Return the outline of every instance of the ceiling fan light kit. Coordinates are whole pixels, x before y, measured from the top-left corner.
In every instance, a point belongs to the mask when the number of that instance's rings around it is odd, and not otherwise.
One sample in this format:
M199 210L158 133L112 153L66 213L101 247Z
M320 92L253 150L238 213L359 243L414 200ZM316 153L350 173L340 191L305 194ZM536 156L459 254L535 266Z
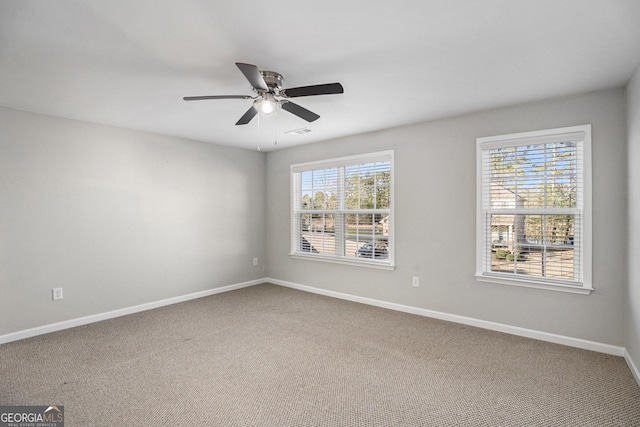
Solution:
M266 93L261 97L254 100L253 106L258 112L260 114L264 116L270 116L277 110L278 103L274 96L268 93Z
M274 114L279 106L284 110L309 122L317 120L320 116L295 103L291 102L288 98L345 93L340 83L334 83L314 85L283 89L282 86L284 82L283 76L277 72L260 70L256 65L241 63L236 63L236 65L248 80L257 96L237 95L220 95L183 97L184 101L223 99L254 99L253 104L238 121L235 125L243 125L248 123L258 114L266 116Z

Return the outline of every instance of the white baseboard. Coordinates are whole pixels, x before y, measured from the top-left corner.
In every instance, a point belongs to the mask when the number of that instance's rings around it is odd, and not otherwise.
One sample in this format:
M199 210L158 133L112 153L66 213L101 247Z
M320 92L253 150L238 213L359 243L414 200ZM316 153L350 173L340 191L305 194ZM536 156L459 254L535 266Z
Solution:
M564 336L528 329L456 315L420 308L409 306L363 297L337 292L270 278L266 278L264 281L282 286L327 296L398 311L452 322L510 334L568 346L618 356L625 357L625 349L622 347ZM638 380L637 369L634 374Z
M625 358L636 379L640 385L640 373L624 347L616 346L528 329L492 322L415 307L398 304L309 286L270 278L264 278L194 293L98 314L42 326L0 336L0 344L96 322L152 309L260 284L265 282L313 293L393 310L467 325L510 334L618 356Z
M50 324L0 336L0 344L6 343L35 336L79 326L148 310L191 300L260 284L265 282L264 278L250 281L221 287L171 298L107 312Z
M631 356L625 348L624 353L624 357L635 379L639 386L640 386L640 371L636 365L635 364Z

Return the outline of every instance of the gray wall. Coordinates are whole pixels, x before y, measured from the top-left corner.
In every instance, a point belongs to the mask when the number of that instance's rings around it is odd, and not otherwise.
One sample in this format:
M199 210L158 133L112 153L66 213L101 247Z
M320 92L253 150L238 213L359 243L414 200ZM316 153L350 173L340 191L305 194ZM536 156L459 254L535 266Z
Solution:
M253 256L264 260L264 189L265 159L262 153L221 147L198 142L0 108L0 335L40 326L252 280L263 276L262 266L252 267ZM50 292L53 287L64 287L64 300L53 302Z
M640 370L640 273L637 268L640 262L640 67L627 87L628 113L628 137L629 141L628 152L629 184L629 245L628 249L629 259L629 285L626 310L625 347L636 368Z
M627 277L626 232L627 228L625 96L622 88L521 105L360 135L267 153L267 275L280 280L365 297L618 346L624 345L624 314ZM475 266L476 138L518 132L577 125L592 124L593 152L593 283L595 291L588 296L478 282L474 278ZM289 164L382 150L395 149L396 271L387 271L293 259L288 256L290 239ZM411 278L420 275L420 288L411 287Z
M636 362L640 359L640 275L627 271L627 253L633 263L640 235L640 221L627 213L627 185L629 189L631 213L640 211L640 173L625 165L640 163L640 78L637 73L627 92L617 89L509 107L276 151L266 154L0 108L0 335L260 278L266 276L329 290L618 346L625 346ZM593 124L594 292L586 296L476 282L475 277L475 141L477 137L583 124ZM396 183L396 271L387 271L289 258L289 164L389 149L395 149ZM51 288L64 287L65 299L51 302ZM413 275L421 276L420 289L410 286ZM627 220L633 236L627 252ZM260 258L260 266L252 267L252 257ZM627 128L631 140L627 151Z

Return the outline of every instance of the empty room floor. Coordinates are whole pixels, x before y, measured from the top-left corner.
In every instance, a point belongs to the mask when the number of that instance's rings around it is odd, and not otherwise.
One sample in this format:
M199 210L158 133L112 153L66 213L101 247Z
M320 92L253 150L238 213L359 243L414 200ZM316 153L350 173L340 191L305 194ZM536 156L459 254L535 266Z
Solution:
M466 326L336 299L269 284L255 286L1 345L0 350L0 405L63 405L66 426L139 425L225 426L573 426L640 426L640 390L623 358Z

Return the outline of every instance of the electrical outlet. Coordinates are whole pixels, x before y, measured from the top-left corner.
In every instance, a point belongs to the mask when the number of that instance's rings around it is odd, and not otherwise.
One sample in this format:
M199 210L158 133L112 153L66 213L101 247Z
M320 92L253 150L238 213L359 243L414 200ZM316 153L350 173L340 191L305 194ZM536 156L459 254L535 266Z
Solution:
M63 299L63 288L56 288L52 289L52 298L54 301Z
M419 287L419 277L417 276L413 276L412 279L412 286L415 287Z
M257 266L258 264L258 258L256 257L257 258L253 258L253 266Z

